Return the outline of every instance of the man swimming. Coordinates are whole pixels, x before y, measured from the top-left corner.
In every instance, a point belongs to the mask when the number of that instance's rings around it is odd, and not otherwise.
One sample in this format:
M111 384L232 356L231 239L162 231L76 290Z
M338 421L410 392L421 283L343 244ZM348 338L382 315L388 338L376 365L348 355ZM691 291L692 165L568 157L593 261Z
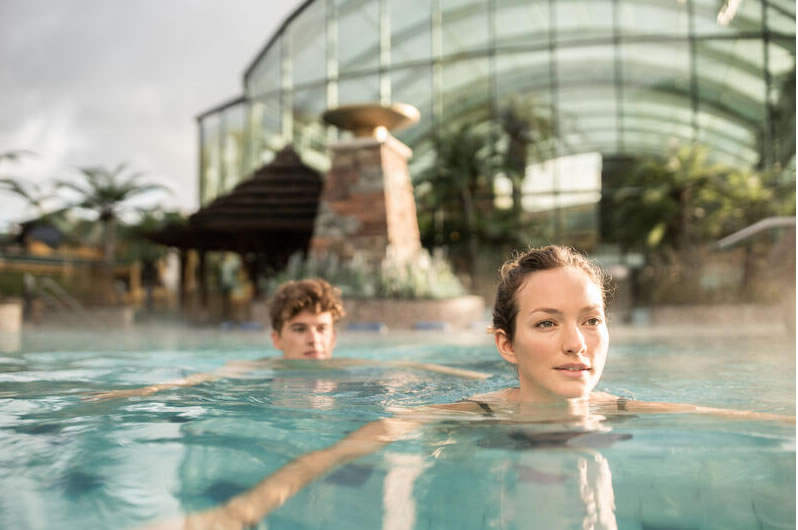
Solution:
M284 282L270 299L269 314L272 329L271 334L272 345L283 354L279 358L270 357L254 360L239 360L229 361L215 372L194 374L181 379L134 389L116 390L91 394L88 399L101 400L148 395L171 388L191 386L225 377L240 377L251 371L266 369L297 368L301 361L325 361L314 368L337 369L350 366L379 364L388 366L420 369L473 379L486 379L490 374L439 365L409 361L371 361L363 359L332 359L337 337L335 326L338 321L345 316L340 290L321 278Z

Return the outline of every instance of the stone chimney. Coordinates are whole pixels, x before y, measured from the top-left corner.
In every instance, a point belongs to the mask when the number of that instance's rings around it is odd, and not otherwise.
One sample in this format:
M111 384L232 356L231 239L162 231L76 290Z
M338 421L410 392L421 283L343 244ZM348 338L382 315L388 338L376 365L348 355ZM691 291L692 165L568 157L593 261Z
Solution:
M385 256L389 246L395 258L404 260L413 258L421 248L413 190L407 163L412 154L411 149L391 135L387 130L418 121L418 111L408 105L396 104L389 106L367 104L342 107L325 112L324 118L327 122L356 133L355 138L338 142L330 146L332 162L321 196L310 250L335 252L344 261L357 253L365 255L369 261L378 262Z

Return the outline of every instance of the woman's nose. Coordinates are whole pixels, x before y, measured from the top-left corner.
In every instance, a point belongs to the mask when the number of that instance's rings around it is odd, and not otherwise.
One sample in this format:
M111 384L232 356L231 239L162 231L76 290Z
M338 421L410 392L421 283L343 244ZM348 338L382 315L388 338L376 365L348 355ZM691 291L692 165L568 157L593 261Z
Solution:
M581 331L578 326L566 326L564 333L562 347L564 352L570 354L576 354L583 353L586 349L586 344L583 333Z

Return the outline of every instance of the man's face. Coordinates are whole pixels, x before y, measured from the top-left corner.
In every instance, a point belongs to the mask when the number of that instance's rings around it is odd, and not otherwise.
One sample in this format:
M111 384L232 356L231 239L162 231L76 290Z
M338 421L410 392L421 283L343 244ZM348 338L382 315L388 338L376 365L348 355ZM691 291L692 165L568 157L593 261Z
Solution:
M335 345L336 336L332 314L330 312L314 313L304 311L284 322L280 330L272 331L271 337L275 348L282 351L285 359L330 359Z

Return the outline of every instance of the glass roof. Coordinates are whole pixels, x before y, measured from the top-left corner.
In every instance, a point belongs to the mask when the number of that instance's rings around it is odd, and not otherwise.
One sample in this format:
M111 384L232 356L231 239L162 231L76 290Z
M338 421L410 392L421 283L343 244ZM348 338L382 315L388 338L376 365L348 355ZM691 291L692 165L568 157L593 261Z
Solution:
M400 101L416 105L423 113L421 124L397 135L418 151L425 151L423 144L441 127L491 117L511 98L526 98L556 120L562 151L638 154L662 153L674 141L707 143L716 158L738 164L757 164L767 153L759 153L763 140L773 136L779 108L792 108L794 129L794 85L783 81L795 73L795 3L787 0L745 0L733 12L724 0L326 0L305 1L274 36L245 73L244 92L249 105L268 100L274 102L251 114L248 132L273 129L278 120L285 144L307 136L303 128L310 127L314 138L324 138L319 116L324 106L367 101ZM305 142L309 149L323 149L321 141ZM255 150L274 148L251 142Z

